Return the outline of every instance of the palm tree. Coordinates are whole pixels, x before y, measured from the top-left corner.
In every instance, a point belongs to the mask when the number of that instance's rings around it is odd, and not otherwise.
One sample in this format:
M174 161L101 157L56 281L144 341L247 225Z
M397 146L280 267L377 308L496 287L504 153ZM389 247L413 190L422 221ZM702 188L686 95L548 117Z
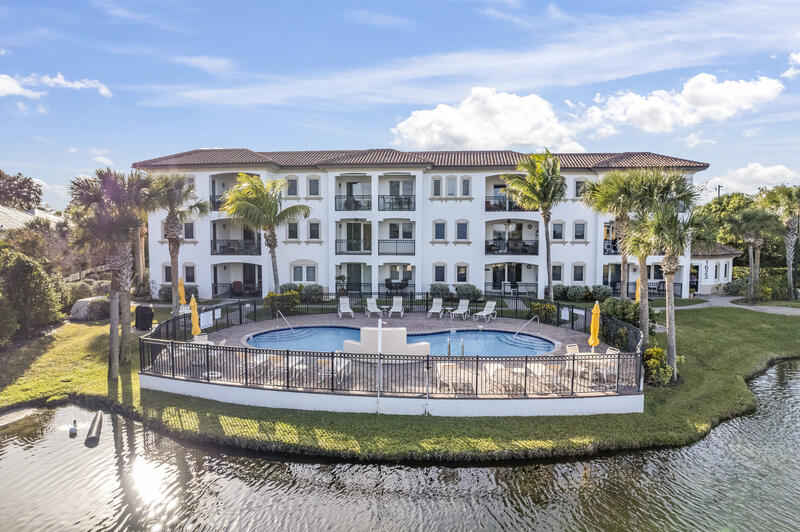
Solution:
M108 377L112 380L118 379L121 347L127 352L127 338L130 331L130 285L132 270L131 242L139 223L139 217L129 200L137 193L131 192L141 185L137 178L106 169L96 171L96 177L77 177L70 183L71 203L75 219L75 243L82 247L90 246L95 251L104 254L112 272L109 297L110 312L109 367ZM123 343L120 342L120 296L122 292L123 305Z
M157 209L163 209L167 212L164 221L164 236L167 241L170 256L171 274L172 311L174 317L179 317L179 296L178 292L179 266L179 253L183 240L183 224L188 220L209 214L210 206L207 202L199 200L195 194L195 186L190 176L179 173L171 173L157 176L154 180L152 188L152 208Z
M677 382L676 343L674 297L674 278L680 267L680 259L690 245L704 242L708 240L708 221L703 217L692 212L684 213L678 204L670 203L664 203L656 209L649 224L650 236L655 245L663 254L661 265L665 280L666 288L666 348L668 362L673 370L672 381Z
M236 185L226 193L224 203L221 208L231 217L239 220L251 228L259 228L264 234L265 244L269 248L272 265L274 287L276 291L280 288L276 251L278 243L276 229L281 226L295 221L301 217L307 218L311 211L310 207L300 204L282 208L282 195L287 183L284 179L264 181L257 175L239 173Z
M532 154L519 162L517 169L525 175L503 175L502 179L511 198L524 209L530 211L539 210L542 217L545 235L547 282L547 298L548 302L553 302L551 271L551 246L549 229L553 207L562 201L566 193L566 180L560 173L560 160L546 149L544 154Z
M643 336L643 347L649 344L649 294L647 280L647 257L660 253L658 243L654 241L649 225L656 210L667 203L679 209L684 209L696 202L697 192L680 172L670 172L656 168L647 168L627 171L631 196L632 209L622 248L629 254L637 257L638 261L639 276L642 281L639 288L639 314L640 326Z
M614 231L620 249L621 267L620 284L621 282L620 299L627 299L628 273L628 254L624 244L626 227L630 220L630 212L635 208L632 200L631 179L625 171L614 170L605 175L600 182L587 181L584 185L582 200L597 213L610 215L614 217Z
M793 269L795 250L800 222L800 185L793 186L781 185L770 189L760 191L760 203L766 208L778 216L784 227L785 256L787 267L788 300L794 299L795 287L793 276Z
M727 219L726 224L730 232L742 238L748 250L749 276L746 299L749 303L753 303L759 297L760 257L761 250L765 242L765 237L770 234L779 233L782 229L779 219L776 215L757 207L750 207Z

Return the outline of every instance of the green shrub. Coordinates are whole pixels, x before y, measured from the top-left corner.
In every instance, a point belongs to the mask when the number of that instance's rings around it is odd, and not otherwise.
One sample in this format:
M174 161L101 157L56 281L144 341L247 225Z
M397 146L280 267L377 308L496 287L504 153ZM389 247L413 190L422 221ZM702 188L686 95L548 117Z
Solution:
M17 318L17 314L14 308L9 303L6 298L0 295L0 348L2 348L9 344L13 335L19 330L19 324Z
M458 298L463 299L478 300L482 298L482 291L475 286L471 284L467 283L468 284L462 284L456 285L456 294Z
M759 278L762 279L770 277L773 277L786 279L786 267L761 267L759 271ZM732 269L732 279L735 280L749 278L749 266L734 266Z
M628 323L637 327L639 326L639 303L631 299L622 300L614 297L606 299L600 306L601 315L615 318L621 321ZM652 322L655 316L654 310L649 306L650 321Z
M90 321L95 321L108 319L110 315L110 303L108 297L105 297L91 300L88 305L87 320Z
M532 314L539 317L540 323L555 324L557 309L555 305L547 303L536 302L532 302L530 306Z
M566 300L568 296L567 295L569 287L565 285L561 284L554 284L553 287L553 300Z
M300 292L300 301L306 303L321 303L323 298L324 293L324 289L321 285L317 284L310 284L306 285L301 285L302 289Z
M611 297L612 292L611 287L603 285L594 285L591 289L591 297L596 300L602 302Z
M668 384L672 377L673 369L667 362L666 352L663 348L653 347L645 350L643 357L644 357L645 378L649 384L660 386L664 386Z
M161 301L164 302L171 303L172 299L172 293L170 284L160 286L158 294ZM188 304L193 294L197 300L199 297L198 286L195 284L185 284L184 287L185 295L187 304Z
M92 296L92 286L84 281L77 281L66 284L68 294L68 298L64 309L71 309L75 302L80 299L87 298Z
M575 302L581 302L586 301L589 293L589 289L587 287L579 285L573 285L568 288L567 295L567 300Z
M429 290L431 297L437 297L448 298L452 297L449 285L444 283L432 283Z
M99 280L94 282L91 286L91 296L108 296L110 292L110 281L103 280Z
M281 294L277 294L273 292L269 292L264 298L263 303L264 308L267 308L274 311L279 310L285 314L294 310L300 302L300 294L295 291L289 291Z
M63 304L62 295L39 263L21 253L11 250L4 250L0 255L0 291L6 299L9 306L18 310L17 318L20 332L27 332L33 328L49 324L62 318L61 309Z
M279 292L282 294L288 292L295 292L300 293L300 289L296 283L282 283L279 288Z
M727 295L736 296L745 296L747 291L748 279L736 279L723 285L723 290Z
M788 292L787 279L784 277L768 277L764 278L760 278L759 284L761 292L760 296L762 301L780 300L784 300L788 298Z

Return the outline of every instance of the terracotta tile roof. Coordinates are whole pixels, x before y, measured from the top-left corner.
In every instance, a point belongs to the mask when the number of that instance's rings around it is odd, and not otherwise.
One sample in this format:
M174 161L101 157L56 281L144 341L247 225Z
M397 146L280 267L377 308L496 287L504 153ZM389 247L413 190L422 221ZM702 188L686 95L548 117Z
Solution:
M169 168L215 166L258 165L278 167L341 166L341 167L395 165L465 168L513 168L525 154L509 150L449 151L428 151L406 152L393 149L288 151L258 152L240 148L236 149L199 149L133 163L134 168ZM562 160L562 168L595 170L618 169L641 167L662 167L701 170L707 168L709 164L647 152L624 152L620 153L573 153L555 154Z
M719 243L715 243L710 245L703 245L699 244L693 245L691 253L691 258L714 257L735 257L741 255L742 251L730 246L724 245Z

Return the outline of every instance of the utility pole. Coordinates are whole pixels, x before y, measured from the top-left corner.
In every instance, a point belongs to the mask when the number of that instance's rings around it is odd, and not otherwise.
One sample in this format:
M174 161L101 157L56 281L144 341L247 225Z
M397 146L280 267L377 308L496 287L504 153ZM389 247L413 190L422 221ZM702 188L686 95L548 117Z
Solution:
M724 186L720 184L715 187L717 191L718 196L716 197L720 198L721 194L721 190L723 187Z

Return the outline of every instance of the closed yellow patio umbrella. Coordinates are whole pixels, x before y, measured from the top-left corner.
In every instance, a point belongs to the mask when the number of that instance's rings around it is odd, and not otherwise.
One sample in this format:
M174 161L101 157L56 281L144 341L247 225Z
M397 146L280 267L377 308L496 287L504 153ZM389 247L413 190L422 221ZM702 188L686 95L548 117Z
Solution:
M637 279L636 286L635 301L638 302L640 301L640 293L641 279Z
M594 353L595 346L599 345L600 317L600 308L599 303L600 302L596 301L592 311L592 315L590 331L590 337L588 342L591 347L592 353Z
M194 295L192 295L190 303L191 314L192 330L192 335L197 336L201 334L201 329L199 323L199 319L197 307L197 303L195 299Z
M178 286L179 302L180 305L186 305L185 292L184 282L182 276L179 280Z

